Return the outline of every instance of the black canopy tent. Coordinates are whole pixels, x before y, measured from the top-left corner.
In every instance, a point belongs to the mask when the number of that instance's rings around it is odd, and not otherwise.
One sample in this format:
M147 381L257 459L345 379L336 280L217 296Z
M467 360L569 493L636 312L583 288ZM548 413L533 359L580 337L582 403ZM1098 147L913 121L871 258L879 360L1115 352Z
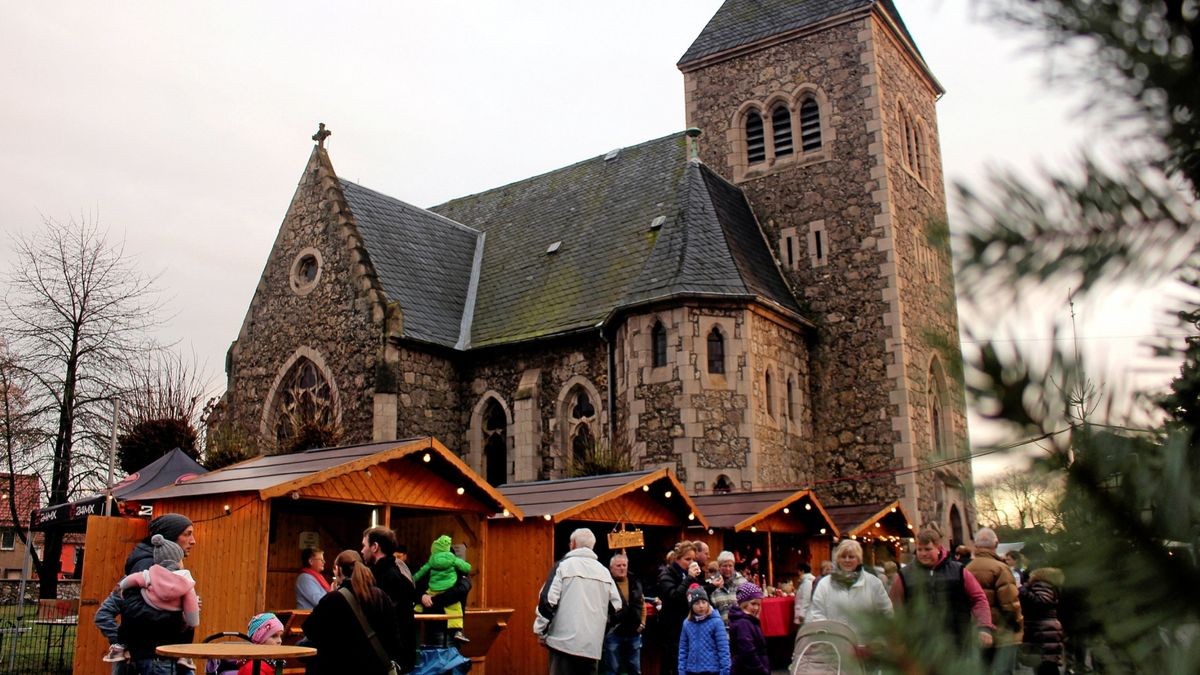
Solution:
M140 495L208 472L181 449L176 448L139 470L127 476L110 490L84 499L33 510L30 522L32 531L43 531L54 529L61 529L68 532L84 532L88 515L104 515L106 501L111 498L114 502L135 500ZM116 513L115 507L109 513Z

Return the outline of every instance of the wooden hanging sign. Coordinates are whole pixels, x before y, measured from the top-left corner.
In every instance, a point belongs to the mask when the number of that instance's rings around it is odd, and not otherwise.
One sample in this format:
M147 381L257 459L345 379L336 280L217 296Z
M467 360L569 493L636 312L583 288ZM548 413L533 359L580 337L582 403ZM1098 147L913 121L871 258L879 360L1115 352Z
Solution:
M608 549L635 548L640 548L644 546L644 533L640 530L622 530L608 533Z

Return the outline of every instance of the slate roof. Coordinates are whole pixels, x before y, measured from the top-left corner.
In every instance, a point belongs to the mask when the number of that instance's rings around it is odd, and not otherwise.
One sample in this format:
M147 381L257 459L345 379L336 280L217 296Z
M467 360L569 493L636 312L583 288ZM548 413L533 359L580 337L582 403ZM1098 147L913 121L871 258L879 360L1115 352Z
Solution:
M454 346L458 343L471 282L476 247L480 238L479 232L420 208L342 179L341 186L383 290L390 299L398 301L403 312L405 337L446 346Z
M726 0L682 57L678 63L680 67L703 58L808 26L853 10L881 4L894 20L898 28L915 48L915 43L892 0Z

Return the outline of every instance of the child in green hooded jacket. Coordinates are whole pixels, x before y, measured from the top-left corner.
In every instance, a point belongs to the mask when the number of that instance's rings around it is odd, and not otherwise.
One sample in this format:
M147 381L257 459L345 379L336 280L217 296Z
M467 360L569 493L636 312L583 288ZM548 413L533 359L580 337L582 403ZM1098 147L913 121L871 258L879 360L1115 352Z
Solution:
M428 594L434 596L450 589L456 584L459 573L466 574L471 571L471 565L451 552L451 538L447 535L442 535L432 543L430 559L414 574L414 581L420 581L428 574ZM447 628L455 631L454 638L460 641L466 641L462 633L463 623L463 609L461 601L446 605L443 612L452 617L447 622ZM416 612L421 612L425 609L420 603L415 606Z

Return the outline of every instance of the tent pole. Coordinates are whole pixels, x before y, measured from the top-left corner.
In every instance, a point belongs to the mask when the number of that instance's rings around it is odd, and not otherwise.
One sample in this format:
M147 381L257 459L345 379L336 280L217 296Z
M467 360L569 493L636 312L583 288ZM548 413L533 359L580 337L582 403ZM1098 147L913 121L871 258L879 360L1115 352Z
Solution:
M33 532L30 528L27 532L26 545L26 549L23 561L21 579L19 585L19 593L17 613L17 624L20 625L24 617L24 610L27 582L30 576L32 547L33 547ZM18 632L12 635L9 663L15 665L16 653L16 648L18 640Z
M119 410L119 400L114 398L113 401L113 411L108 468L108 474L106 482L106 497L104 509L104 516L111 516L111 498L115 467L115 456L117 444L117 429Z

